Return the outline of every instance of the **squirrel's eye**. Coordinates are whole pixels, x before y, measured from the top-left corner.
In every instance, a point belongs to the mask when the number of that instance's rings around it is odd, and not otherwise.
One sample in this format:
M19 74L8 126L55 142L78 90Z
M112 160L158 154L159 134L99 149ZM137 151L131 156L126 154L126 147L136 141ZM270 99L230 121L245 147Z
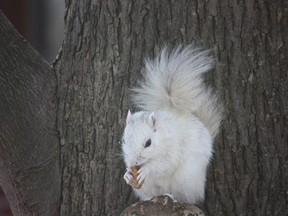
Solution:
M151 144L151 139L148 139L144 146L146 148L150 146Z

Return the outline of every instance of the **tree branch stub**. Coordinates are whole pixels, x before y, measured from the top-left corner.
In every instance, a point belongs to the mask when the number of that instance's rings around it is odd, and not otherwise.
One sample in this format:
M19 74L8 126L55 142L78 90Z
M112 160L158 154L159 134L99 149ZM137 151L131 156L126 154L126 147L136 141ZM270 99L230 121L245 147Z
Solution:
M178 215L185 216L205 216L204 212L199 208L196 206L192 204L190 204L175 202L169 196L165 195L161 196L159 196L147 201L143 201L135 203L131 205L124 210L120 216L148 216L146 215L153 216L180 216Z

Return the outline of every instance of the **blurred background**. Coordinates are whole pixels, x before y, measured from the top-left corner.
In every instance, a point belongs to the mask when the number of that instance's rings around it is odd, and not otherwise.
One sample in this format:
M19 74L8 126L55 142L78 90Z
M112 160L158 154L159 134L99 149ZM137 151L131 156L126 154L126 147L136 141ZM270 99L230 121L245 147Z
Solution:
M64 29L64 16L65 4L64 0L0 0L0 8L13 25L17 28L18 32L46 59L50 62L55 60L55 58L61 46L63 37Z
M14 25L18 31L48 62L53 62L61 47L62 42L64 34L64 18L65 4L64 0L0 0L0 9L10 21ZM2 189L0 184L0 216L11 216L12 214L9 204Z

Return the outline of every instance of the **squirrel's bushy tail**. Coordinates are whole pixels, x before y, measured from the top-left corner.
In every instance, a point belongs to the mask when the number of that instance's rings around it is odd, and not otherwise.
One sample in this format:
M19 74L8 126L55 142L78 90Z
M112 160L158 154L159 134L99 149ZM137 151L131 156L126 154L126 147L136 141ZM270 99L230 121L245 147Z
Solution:
M211 89L204 84L203 78L203 74L209 71L214 65L213 59L208 55L209 51L203 51L194 47L195 46L191 45L186 47L180 46L170 52L165 48L161 51L160 55L153 60L147 59L143 71L144 78L139 84L139 86L133 89L132 99L135 105L141 109L149 111L154 110L167 109L171 111L175 111L181 113L192 113L200 119L209 130L212 137L216 136L221 123L222 113L216 96Z

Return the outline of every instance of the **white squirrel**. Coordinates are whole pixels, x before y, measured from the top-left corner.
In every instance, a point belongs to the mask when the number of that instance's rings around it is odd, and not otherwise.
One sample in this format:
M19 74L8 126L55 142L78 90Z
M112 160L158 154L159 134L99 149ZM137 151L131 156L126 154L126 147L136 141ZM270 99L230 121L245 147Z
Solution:
M132 177L130 168L135 165L140 166L137 178L138 183L144 183L140 189L134 189L137 196L142 200L147 200L159 195L170 194L179 202L196 203L204 199L206 175L206 170L212 156L212 140L217 135L221 122L222 116L221 107L217 101L217 97L210 88L204 85L203 74L209 71L214 65L214 61L209 55L209 51L203 51L191 45L186 47L180 46L170 52L168 48L163 49L158 57L153 60L147 59L143 71L144 78L133 91L132 100L136 106L142 110L133 114L129 110L126 121L126 125L123 136L122 150L127 169L124 178L128 184Z

